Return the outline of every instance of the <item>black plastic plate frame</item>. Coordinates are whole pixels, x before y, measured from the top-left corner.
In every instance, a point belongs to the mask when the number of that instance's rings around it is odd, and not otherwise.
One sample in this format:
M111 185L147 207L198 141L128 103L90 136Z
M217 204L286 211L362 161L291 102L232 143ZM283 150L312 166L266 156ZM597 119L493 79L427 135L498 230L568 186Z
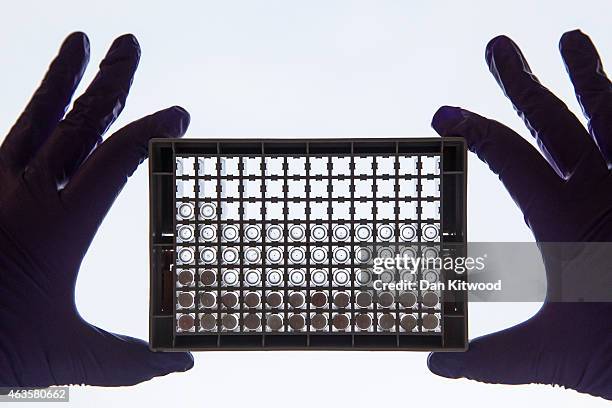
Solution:
M348 350L463 351L467 349L467 295L466 291L442 292L441 311L441 325L444 329L441 334L391 332L387 333L332 332L264 332L253 333L213 332L176 333L176 275L175 271L176 227L176 157L181 155L200 156L216 155L220 157L260 155L264 157L277 156L302 156L339 155L355 157L361 155L387 156L410 155L440 157L440 244L451 243L455 255L464 257L467 233L467 155L463 138L447 137L441 138L310 139L152 139L149 146L150 218L150 297L149 338L150 348L155 351L284 350ZM467 280L467 275L452 275L452 279Z

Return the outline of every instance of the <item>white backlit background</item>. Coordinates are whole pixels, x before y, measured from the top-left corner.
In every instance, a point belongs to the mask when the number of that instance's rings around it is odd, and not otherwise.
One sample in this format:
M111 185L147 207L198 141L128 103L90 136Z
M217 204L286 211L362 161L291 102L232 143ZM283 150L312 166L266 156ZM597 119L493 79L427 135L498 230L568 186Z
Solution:
M520 45L538 77L578 113L579 109L556 46L563 31L580 28L592 36L612 72L610 30L612 6L608 1L345 1L254 1L134 2L103 0L98 1L10 2L0 12L0 64L2 68L0 108L0 123L5 134L29 98L65 35L79 29L91 36L92 63L82 84L87 83L113 38L127 31L136 34L144 52L126 108L113 130L144 114L179 103L192 114L189 137L330 137L433 136L429 119L441 104L461 105L504 122L524 135L528 134L488 71L484 61L484 46L494 35L507 34ZM90 408L123 405L264 407L283 406L301 407L324 406L383 407L429 404L479 407L545 404L549 406L603 406L605 401L544 385L515 386L487 385L465 380L448 380L432 375L426 367L426 353L388 352L213 352L196 354L195 367L190 372L159 378L138 386L113 389L78 387L71 389L71 404ZM148 193L146 165L139 168L107 217L84 262L78 281L77 303L82 314L90 321L106 329L143 338L148 336ZM469 239L473 241L522 241L532 239L516 207L494 175L472 155L469 164ZM470 305L470 333L473 337L518 323L537 311L538 305ZM129 296L116 296L120 287L131 288ZM247 398L246 389L256 390L257 398Z

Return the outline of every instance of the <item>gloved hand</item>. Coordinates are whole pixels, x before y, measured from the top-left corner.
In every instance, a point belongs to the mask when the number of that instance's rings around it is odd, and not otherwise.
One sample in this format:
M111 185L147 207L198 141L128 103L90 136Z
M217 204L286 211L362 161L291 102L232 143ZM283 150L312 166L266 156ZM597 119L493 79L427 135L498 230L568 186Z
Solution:
M454 107L441 107L434 116L432 126L442 136L460 135L466 139L468 147L497 174L523 213L525 220L538 242L612 242L612 178L609 170L612 165L612 86L605 74L597 51L588 37L578 30L563 34L560 43L560 50L578 99L588 120L588 132L560 100L544 87L533 74L518 47L509 38L502 36L493 39L486 48L486 60L491 72L537 141L543 157L532 145L506 126L463 109ZM612 400L612 302L588 302L580 303L558 302L550 298L559 271L549 268L545 259L549 287L546 300L537 314L517 326L472 340L466 353L432 353L428 360L429 369L436 374L451 378L463 377L483 382L514 384L538 383L558 385ZM585 281L590 278L588 269L583 271Z
M144 341L107 332L84 321L77 311L74 298L75 283L81 262L102 220L129 177L147 156L148 140L153 137L181 137L189 124L189 114L179 106L166 109L129 124L102 142L102 137L123 109L140 55L139 45L131 34L116 39L101 64L99 72L83 95L75 101L73 109L64 115L89 60L89 41L83 33L73 33L66 39L38 89L0 147L0 386L42 387L57 384L84 384L108 386L131 385L173 372L189 370L194 364L190 353L152 353Z

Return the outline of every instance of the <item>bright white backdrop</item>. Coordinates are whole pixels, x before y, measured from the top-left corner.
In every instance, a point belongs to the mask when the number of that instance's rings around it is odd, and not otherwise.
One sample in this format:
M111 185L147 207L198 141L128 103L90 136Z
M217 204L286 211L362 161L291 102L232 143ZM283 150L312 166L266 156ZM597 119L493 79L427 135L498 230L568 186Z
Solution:
M603 58L612 58L610 35L612 4L608 1L448 1L426 2L394 1L214 1L174 2L101 0L91 4L81 1L11 2L4 5L0 14L0 61L1 71L0 126L5 134L26 102L65 35L74 30L84 30L91 38L92 64L84 80L86 84L113 38L128 31L137 35L143 50L141 64L125 111L113 129L154 110L179 103L193 115L188 137L331 137L422 136L435 134L428 125L433 112L442 104L460 105L502 121L524 134L528 134L491 77L484 62L484 48L489 39L501 33L511 36L522 48L538 77L580 113L557 50L558 37L565 31L580 27L596 41ZM196 365L190 372L160 378L135 387L116 389L72 388L71 403L76 406L100 406L184 404L194 406L308 406L317 405L386 406L425 403L482 406L603 406L604 401L547 386L501 386L443 379L428 373L425 353L311 352L196 353ZM147 232L148 227L146 166L141 167L130 181L104 223L83 264L78 282L77 303L82 314L91 322L108 329L146 339L148 327ZM532 239L516 207L487 167L471 156L469 164L469 239L475 241L519 241ZM470 312L470 333L472 337L515 324L533 314L539 305L472 305ZM261 398L248 400L241 389L256 389ZM129 288L139 296L120 297L120 287ZM330 374L316 378L321 366L330 367ZM242 374L252 368L259 374L251 379ZM320 399L314 399L308 390L320 388ZM264 390L275 396L265 401Z

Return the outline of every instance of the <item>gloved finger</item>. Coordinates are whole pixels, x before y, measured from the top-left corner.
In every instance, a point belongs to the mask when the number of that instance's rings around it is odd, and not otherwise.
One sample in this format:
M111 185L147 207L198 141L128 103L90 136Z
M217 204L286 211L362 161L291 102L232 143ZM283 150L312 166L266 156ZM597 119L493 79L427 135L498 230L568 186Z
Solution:
M151 138L174 138L183 136L189 124L190 116L183 108L175 106L145 117L129 124L111 136L94 151L61 193L61 198L74 215L81 218L77 221L90 230L92 236L95 231L128 179L142 162L148 157L148 143Z
M94 147L102 141L102 136L116 119L123 109L140 57L140 47L134 35L127 34L116 39L111 46L106 56L100 64L100 70L84 94L75 101L73 108L60 123L43 148L40 155L36 160L36 167L55 179L58 186L62 185L71 177L82 162L91 152Z
M90 326L87 346L89 359L84 362L84 368L87 378L87 384L102 386L113 386L134 385L153 378L166 375L171 373L188 371L193 367L194 361L193 356L187 352L154 352L150 350L147 343L139 339L107 332L94 326Z
M467 352L435 352L430 354L427 361L428 367L434 374L448 378L465 378L487 383L520 384L528 384L538 380L535 376L537 372L533 364L538 360L536 354L540 349L539 345L540 337L530 329L530 323L528 321L513 327L478 338L470 342Z
M577 98L588 121L588 128L609 166L612 165L612 84L604 71L602 62L594 45L588 36L577 30L565 33L562 37L559 46L561 54L574 87Z
M89 60L89 41L86 35L80 32L76 32L69 35L64 41L56 57L52 62L39 87L35 92L28 104L6 137L0 148L0 155L11 171L16 172L22 170L34 156L64 116L73 94L81 79Z
M519 135L509 128L498 122L457 107L443 106L433 115L432 126L440 136L459 136L465 139L469 150L475 153L498 176L523 213L527 224L536 232L531 223L531 216L534 212L545 211L550 203L558 198L556 192L560 189L562 181L535 148Z
M533 73L517 45L510 38L503 36L499 36L490 41L486 48L486 60L490 70L507 97L511 100L517 112L522 118L532 134L536 139L542 151L559 175L568 179L574 172L583 158L588 156L593 157L592 152L598 150L586 130L575 116L562 101L540 83ZM602 157L589 164L594 172L600 172L608 168Z

